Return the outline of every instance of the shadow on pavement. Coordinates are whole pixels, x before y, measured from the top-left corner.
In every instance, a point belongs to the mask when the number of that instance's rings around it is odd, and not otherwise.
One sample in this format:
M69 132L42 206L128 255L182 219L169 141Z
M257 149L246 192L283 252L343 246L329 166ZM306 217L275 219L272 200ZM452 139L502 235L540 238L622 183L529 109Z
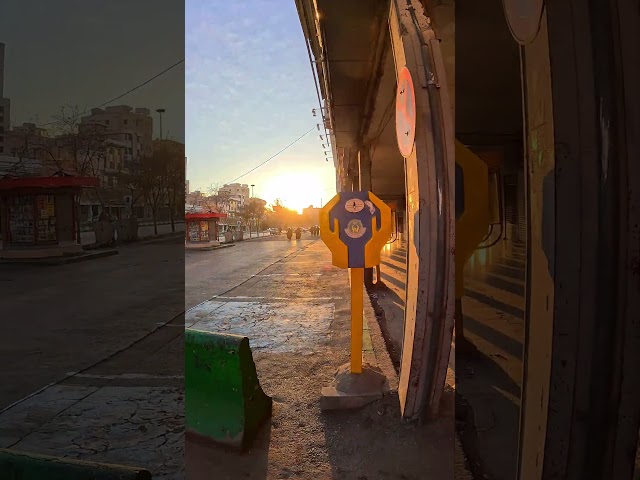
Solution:
M205 437L192 433L186 433L185 438L185 471L187 480L236 480L245 478L252 479L268 479L268 460L271 437L272 422L269 418L259 431L251 446L247 451L243 452L216 443Z
M447 392L443 401L443 409L441 417L424 425L401 421L399 398L396 393L387 394L383 399L359 410L325 412L322 417L324 427L325 441L332 469L332 478L343 480L382 479L400 479L409 480L450 478L454 468L454 439L453 396L452 392Z
M479 471L496 480L512 480L516 474L519 437L519 420L520 408L518 400L520 396L520 387L495 361L478 350L460 351L456 363L456 379L457 391L462 396L464 404L471 408L470 415L463 420L465 424L464 447L470 461L480 466Z

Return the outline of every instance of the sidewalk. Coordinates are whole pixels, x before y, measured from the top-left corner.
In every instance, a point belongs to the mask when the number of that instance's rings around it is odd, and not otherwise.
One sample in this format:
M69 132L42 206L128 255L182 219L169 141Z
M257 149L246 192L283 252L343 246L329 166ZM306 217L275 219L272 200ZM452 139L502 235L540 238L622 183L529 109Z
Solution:
M265 479L293 478L303 480L337 479L354 480L367 478L450 479L454 468L454 431L452 402L446 416L430 424L421 426L401 421L396 377L370 303L365 300L365 317L369 336L364 338L365 361L376 362L390 379L392 391L380 400L359 410L323 412L319 409L320 389L331 384L336 368L349 361L350 328L349 272L332 267L329 250L319 241L315 242L278 262L222 296L211 299L188 312L185 320L187 328L244 334L249 337L262 388L274 399L273 415L248 453L242 454L187 438L186 465L189 480L210 479L213 472L218 479L256 478Z
M10 448L20 451L87 461L145 468L151 472L154 480L184 480L183 466L184 440L184 395L182 358L184 350L183 319L180 315L167 325L141 340L135 347L126 349L79 373L69 372L64 380L49 385L0 412L0 448Z
M139 239L143 239L155 236L154 225L141 225L138 229L138 233ZM95 243L95 235L93 231L86 232L81 232L81 245L90 245ZM158 235L163 235L172 233L170 222L165 224L158 224ZM184 222L176 222L175 224L176 232L184 232Z
M257 233L253 232L251 238L246 232L243 237L243 240L240 241L255 240L256 240L260 238L267 237L271 236L271 234L267 232L263 232ZM219 235L218 240L221 244L227 243L229 242L225 242L225 238L224 235ZM236 243L239 240L235 240Z
M381 255L381 283L368 288L368 292L376 314L375 318L380 327L381 334L384 338L396 371L398 372L400 368L404 330L404 316L406 285L406 242L398 240L386 246ZM473 476L469 468L467 456L463 450L462 442L456 432L454 450L455 463L454 468L454 479L459 480L472 480ZM451 349L445 394L449 399L449 405L442 408L452 408L454 400L456 387L455 380L455 359L455 338Z

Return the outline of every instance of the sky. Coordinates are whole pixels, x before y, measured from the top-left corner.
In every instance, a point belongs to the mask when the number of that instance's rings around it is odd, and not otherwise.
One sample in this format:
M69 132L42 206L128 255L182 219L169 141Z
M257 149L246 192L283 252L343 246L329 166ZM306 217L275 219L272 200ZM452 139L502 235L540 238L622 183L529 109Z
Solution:
M11 99L11 123L20 126L23 122L48 123L59 111L61 106L69 104L89 109L116 97L147 80L184 58L184 2L173 0L112 0L99 2L82 0L0 0L0 42L6 43L4 96ZM163 136L184 143L184 63L163 76L112 104L149 108L154 116L154 135L159 136L159 124L156 109L166 108L163 118Z
M326 161L316 125L319 117L312 117L312 109L319 106L304 38L293 0L249 0L242 2L199 0L186 0L186 91L186 154L188 158L187 176L192 191L231 182L254 184L255 195L271 204L279 197L287 207L299 210L310 205L320 206L336 194L333 161ZM314 130L277 157L248 175L236 179L280 151L310 129Z

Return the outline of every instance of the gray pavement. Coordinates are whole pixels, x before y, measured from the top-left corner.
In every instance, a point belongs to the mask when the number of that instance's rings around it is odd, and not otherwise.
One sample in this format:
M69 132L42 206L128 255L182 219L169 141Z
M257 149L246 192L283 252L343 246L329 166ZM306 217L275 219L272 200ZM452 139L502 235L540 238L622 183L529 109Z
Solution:
M185 457L188 480L255 478L337 479L390 478L418 479L433 478L442 479L451 478L454 467L454 433L452 409L439 421L423 426L401 423L397 393L392 391L379 401L358 410L338 412L321 412L319 406L320 389L331 384L336 369L349 360L350 318L349 285L347 271L332 267L329 252L319 239L305 235L299 243L281 238L258 240L224 250L186 254L188 304L197 306L186 313L186 325L201 329L245 334L249 337L262 387L274 400L273 418L263 429L249 452L241 454L187 437ZM369 325L373 347L384 345L378 330ZM370 352L380 364L391 364L384 361L385 351ZM365 305L365 319L372 321L372 310ZM224 273L224 280L213 275Z
M0 321L0 335L2 339L0 381L0 447L99 462L120 463L147 468L159 479L182 479L184 436L183 380L183 352L184 244L181 237L154 243L123 246L119 255L86 262L45 268L20 265L0 265L0 277L4 323Z
M235 242L234 247L206 252L186 252L185 263L185 308L188 309L204 301L208 300L229 290L250 279L264 269L285 257L294 253L308 245L314 238L306 234L300 241L287 241L286 236L266 236L266 237L249 241Z

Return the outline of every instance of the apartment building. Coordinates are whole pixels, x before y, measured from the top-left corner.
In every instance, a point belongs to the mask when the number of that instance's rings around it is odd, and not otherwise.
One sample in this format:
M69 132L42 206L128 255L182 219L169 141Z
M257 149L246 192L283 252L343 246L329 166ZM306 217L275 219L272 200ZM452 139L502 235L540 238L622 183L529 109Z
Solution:
M5 144L6 139L5 134L10 130L10 100L4 97L4 68L5 48L5 44L0 43L0 155L6 155L8 150Z

